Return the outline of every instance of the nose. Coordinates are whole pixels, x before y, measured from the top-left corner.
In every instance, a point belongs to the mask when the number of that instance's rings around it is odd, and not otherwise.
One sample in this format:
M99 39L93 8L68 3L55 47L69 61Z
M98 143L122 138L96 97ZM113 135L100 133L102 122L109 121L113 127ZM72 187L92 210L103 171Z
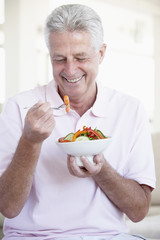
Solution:
M75 74L77 70L77 66L76 61L72 60L67 60L65 64L65 72L67 75L68 76L74 76L74 74Z

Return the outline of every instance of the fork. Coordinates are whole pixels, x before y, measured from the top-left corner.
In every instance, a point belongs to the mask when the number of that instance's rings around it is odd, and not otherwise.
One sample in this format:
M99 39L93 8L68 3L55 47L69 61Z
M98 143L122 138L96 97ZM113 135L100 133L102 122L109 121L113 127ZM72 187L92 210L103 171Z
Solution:
M67 107L67 105L63 104L58 107L51 107L51 109L55 110L59 110L63 109ZM31 106L27 106L22 109L27 109L31 108ZM36 109L37 108L39 107L32 107Z

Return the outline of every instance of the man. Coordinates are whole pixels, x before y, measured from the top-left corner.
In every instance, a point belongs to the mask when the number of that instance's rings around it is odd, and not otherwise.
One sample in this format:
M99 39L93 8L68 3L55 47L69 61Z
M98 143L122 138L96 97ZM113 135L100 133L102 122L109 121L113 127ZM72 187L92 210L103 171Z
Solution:
M6 218L4 226L4 240L27 239L97 239L141 239L137 237L129 235L125 222L124 216L126 215L134 222L142 220L148 212L151 196L151 192L155 186L155 180L153 154L148 122L143 106L138 100L102 86L97 80L98 68L105 55L106 46L103 42L103 31L100 18L93 10L86 6L80 5L64 5L54 10L47 18L45 32L46 42L49 50L53 71L54 80L47 85L23 93L9 99L0 118L0 135L3 140L0 147L0 210ZM107 135L112 136L112 141L108 149L103 153L94 156L95 166L84 157L80 157L85 168L77 166L74 156L67 156L55 143L56 139L85 126L89 127L98 128ZM50 106L58 106L62 104L64 95L69 95L71 109L69 113L62 111L53 111ZM33 106L28 111L25 106Z

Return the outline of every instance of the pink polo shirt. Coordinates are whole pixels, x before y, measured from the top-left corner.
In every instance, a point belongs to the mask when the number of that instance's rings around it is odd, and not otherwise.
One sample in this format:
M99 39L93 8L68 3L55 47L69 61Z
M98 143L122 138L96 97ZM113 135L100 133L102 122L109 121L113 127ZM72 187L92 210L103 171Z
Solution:
M97 98L92 108L90 109L81 117L73 110L68 113L63 110L53 112L56 122L56 126L49 138L44 141L41 152L34 175L34 178L30 194L26 203L19 215L12 219L6 219L4 225L5 239L23 239L52 239L55 237L62 237L78 235L102 235L109 236L121 233L127 233L128 229L125 223L124 216L104 194L92 178L80 178L72 176L69 172L67 166L67 155L56 145L55 140L58 138L82 128L84 125L99 128L103 133L112 137L112 141L108 149L104 151L104 155L113 168L123 176L135 180L141 184L146 184L154 188L155 186L155 177L154 164L151 140L148 120L143 107L141 103L136 99L107 88L98 83L98 89ZM24 121L26 114L25 106L31 106L36 103L39 99L50 102L52 106L57 106L63 103L52 80L48 85L25 92L9 99L3 112L0 117L0 136L1 140L0 149L0 175L6 169L12 158L23 129Z

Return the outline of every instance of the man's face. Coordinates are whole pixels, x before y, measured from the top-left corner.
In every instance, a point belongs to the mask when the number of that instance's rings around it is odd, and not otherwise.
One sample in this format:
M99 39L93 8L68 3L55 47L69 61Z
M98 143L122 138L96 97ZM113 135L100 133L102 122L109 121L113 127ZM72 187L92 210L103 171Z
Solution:
M72 98L76 98L84 96L90 96L93 90L94 94L96 86L95 83L95 79L98 73L99 64L100 64L103 58L105 50L105 45L97 53L92 46L90 34L83 32L70 32L58 33L52 32L50 35L50 54L53 71L53 75L56 82L58 86L59 91L62 96L67 95Z

